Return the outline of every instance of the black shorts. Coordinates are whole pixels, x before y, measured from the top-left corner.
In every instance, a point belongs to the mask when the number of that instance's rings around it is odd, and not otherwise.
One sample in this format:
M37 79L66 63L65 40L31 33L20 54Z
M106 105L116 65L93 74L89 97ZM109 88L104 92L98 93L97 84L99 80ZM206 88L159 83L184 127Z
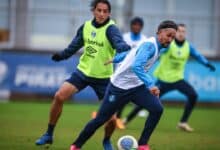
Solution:
M95 92L97 96L100 99L98 100L102 100L104 96L105 92L106 89L109 82L109 78L101 79L89 77L83 74L81 71L77 70L73 72L70 78L65 81L73 85L80 91L87 87L88 86L92 87L92 88Z

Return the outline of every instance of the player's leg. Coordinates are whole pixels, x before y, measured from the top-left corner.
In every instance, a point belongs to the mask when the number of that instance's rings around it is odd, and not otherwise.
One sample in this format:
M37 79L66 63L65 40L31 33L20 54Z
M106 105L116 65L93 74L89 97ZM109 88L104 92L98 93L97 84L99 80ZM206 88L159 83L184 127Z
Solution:
M72 78L70 78L64 82L54 96L51 106L49 116L49 120L47 129L44 135L39 138L36 142L36 145L41 145L48 144L46 143L52 144L53 140L53 135L54 129L59 118L62 112L63 104L63 103L71 97L71 95L77 92L82 89L86 86L86 83L75 73L73 73L71 77Z
M110 120L105 123L105 132L104 136L103 143L104 150L113 150L113 147L110 140L117 126L117 114L118 113L114 114ZM125 107L126 104L127 106L128 100L125 101L124 99L123 103L118 103L118 107L117 112L123 107ZM122 100L121 98L120 101Z
M55 125L57 122L62 112L62 110L64 102L70 98L72 94L76 93L78 90L75 86L70 83L66 82L64 82L62 86L60 88L56 93L53 100L50 111L49 120L49 124Z
M175 89L176 88L174 84L175 83L168 83L158 80L156 82L156 86L159 88L160 92L160 97L161 97L167 93Z
M159 80L156 82L156 84L160 90L160 97L162 97L162 96L170 91L172 91L174 87L173 87L172 83L166 83ZM136 116L143 108L139 106L135 106L133 109L128 115L125 119L125 124L129 123L129 122L135 118Z
M115 132L116 126L116 120L117 118L115 114L114 114L111 119L106 122L105 124L104 131L105 131L103 140L103 144L104 150L113 150L113 148L110 138L111 140L111 135L112 137L114 130Z
M187 124L187 123L190 116L196 104L197 100L198 97L196 92L192 86L185 81L184 80L180 80L182 81L179 81L177 85L176 84L178 91L179 91L185 95L187 96L187 102L186 102L183 114L180 120L180 124L179 122L178 127L180 127L180 128L190 132L194 130Z
M36 141L36 143L37 145L52 144L53 140L53 135L54 129L58 119L59 119L60 115L61 114L64 101L68 99L72 94L72 93L77 92L77 88L75 87L71 84L67 82L64 82L62 86L60 88L56 93L52 102L52 103L49 116L49 121L47 130L45 134L40 138Z
M125 129L125 126L123 121L121 117L122 114L125 108L125 106L124 106L118 110L116 116L116 127L120 129Z
M124 95L112 95L112 93L107 89L103 102L97 114L97 117L88 122L88 123L81 132L77 139L73 142L73 147L81 148L88 139L93 135L96 130L112 117L117 110L119 106L124 105L124 104L126 100L121 99L124 98Z
M122 108L118 110L117 115L116 113L117 118L121 118L123 111L125 108L125 106L123 107Z
M103 145L104 149L108 149L109 150L113 149L111 144L110 139L113 133L116 128L116 119L117 119L115 115L113 115L113 116L110 120L105 123L104 129L105 133L104 131ZM100 80L94 81L90 81L90 85L94 90L100 101L102 100L105 94L106 89L109 83L109 79L102 79Z
M145 125L139 140L138 143L140 147L140 148L145 147L147 147L144 149L149 149L147 144L149 140L149 139L158 123L163 112L163 107L160 101L156 96L152 95L148 89L144 86L143 85L140 89L135 92L135 100L132 101L137 105L142 107L147 110L148 110L149 114L145 123Z
M125 119L124 124L127 124L136 117L139 112L144 108L141 107L136 105L136 107L135 105L130 113L129 113Z

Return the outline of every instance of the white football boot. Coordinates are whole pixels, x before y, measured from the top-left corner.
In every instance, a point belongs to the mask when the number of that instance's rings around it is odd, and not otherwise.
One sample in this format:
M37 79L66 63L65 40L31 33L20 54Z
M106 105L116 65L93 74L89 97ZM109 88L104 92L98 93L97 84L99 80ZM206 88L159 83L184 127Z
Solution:
M195 130L191 127L190 127L188 123L184 122L180 122L179 124L178 122L177 128L178 128L184 131L188 132L192 132Z

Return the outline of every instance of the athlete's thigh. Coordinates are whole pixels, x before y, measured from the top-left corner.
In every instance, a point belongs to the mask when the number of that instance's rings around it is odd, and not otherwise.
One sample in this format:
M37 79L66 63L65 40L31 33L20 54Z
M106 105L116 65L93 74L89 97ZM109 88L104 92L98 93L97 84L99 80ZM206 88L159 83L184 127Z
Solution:
M196 91L195 90L189 83L184 80L182 80L178 82L177 89L178 91L186 95L196 95Z
M97 96L100 101L103 100L104 96L105 96L105 92L109 83L109 79L98 79L100 80L96 80L98 81L94 83L95 82L93 82L89 84L93 89L95 92Z
M97 115L103 115L111 117L114 113L116 113L119 108L129 102L129 100L122 94L123 95L118 94L114 94L110 91L107 89L109 88L107 88L104 98L100 107Z
M56 94L57 94L61 97L62 97L63 100L65 100L69 98L70 98L71 95L77 92L78 92L78 91L77 87L72 84L68 82L64 82L59 89Z
M172 84L170 83L166 83L159 80L156 82L156 86L159 88L160 92L160 97L161 97L167 93L173 90L174 90Z
M88 83L86 79L86 75L85 77L82 73L80 74L79 72L75 71L74 71L71 76L71 77L66 80L65 82L67 82L73 86L73 87L77 89L76 93L77 92L80 91L89 85L88 84Z
M144 88L141 88L135 92L132 102L141 107L148 110L149 111L153 111L158 109L156 108L160 109L162 106L162 105L159 99L160 98L158 98L150 93L150 92L146 87L142 87Z
M84 78L79 73L75 71L76 72L73 72L71 76L64 82L56 93L55 97L59 98L59 99L64 101L69 99L71 96L71 95L76 93L81 90L85 88L88 84Z

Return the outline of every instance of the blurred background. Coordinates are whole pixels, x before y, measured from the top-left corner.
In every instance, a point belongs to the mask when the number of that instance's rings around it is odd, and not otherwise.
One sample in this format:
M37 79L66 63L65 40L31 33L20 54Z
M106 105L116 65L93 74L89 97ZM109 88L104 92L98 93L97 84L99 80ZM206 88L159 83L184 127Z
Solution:
M18 99L40 98L51 97L61 84L70 74L75 68L81 52L66 61L55 63L50 60L51 54L58 51L62 51L71 41L80 25L82 25L84 21L92 18L89 5L91 0L1 0L0 3L0 97L1 101L11 99L11 100ZM186 79L195 87L199 94L199 102L220 103L220 9L220 0L138 0L110 0L112 4L112 17L116 22L122 33L129 31L129 23L131 18L135 16L139 16L144 18L145 24L143 32L146 36L154 36L156 31L157 26L162 20L169 19L175 20L178 23L183 23L187 25L188 35L188 40L203 54L210 59L217 69L214 73L198 63L192 60L187 64ZM90 88L72 97L75 100L81 102L96 102L96 96ZM174 92L163 98L168 101L182 101L186 99L175 92Z

